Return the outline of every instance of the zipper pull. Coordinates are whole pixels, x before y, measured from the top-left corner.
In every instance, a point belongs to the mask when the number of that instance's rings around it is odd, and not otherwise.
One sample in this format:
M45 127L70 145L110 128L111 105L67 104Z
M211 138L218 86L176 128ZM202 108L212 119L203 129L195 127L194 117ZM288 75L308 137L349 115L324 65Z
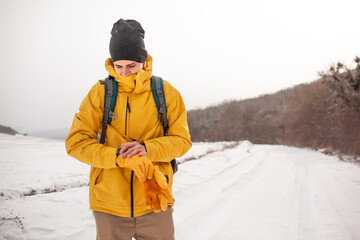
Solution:
M129 102L127 102L127 107L129 111L130 114L131 112L131 110Z

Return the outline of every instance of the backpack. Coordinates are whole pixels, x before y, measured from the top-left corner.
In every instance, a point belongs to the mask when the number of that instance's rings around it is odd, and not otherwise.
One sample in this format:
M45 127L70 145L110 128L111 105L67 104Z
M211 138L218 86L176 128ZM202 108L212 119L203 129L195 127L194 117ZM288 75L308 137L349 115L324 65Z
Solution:
M107 128L107 125L111 123L112 120L115 120L116 116L114 115L114 111L116 102L118 85L114 77L110 76L106 78L105 77L105 81L100 81L101 84L105 84L105 92L104 113L102 123L102 133L100 139L100 143L104 145ZM167 110L162 77L152 76L151 81L151 87L155 101L158 111L160 120L164 130L164 136L168 136L168 127L169 129L167 118ZM170 162L174 173L176 173L178 169L178 165L175 159Z

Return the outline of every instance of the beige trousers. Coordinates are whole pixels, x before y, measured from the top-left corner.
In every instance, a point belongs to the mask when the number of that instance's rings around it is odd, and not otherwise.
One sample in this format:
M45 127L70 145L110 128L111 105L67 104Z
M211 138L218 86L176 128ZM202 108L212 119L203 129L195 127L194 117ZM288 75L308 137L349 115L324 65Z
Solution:
M174 240L174 228L173 219L172 215L173 211L172 207L168 207L167 211L158 213L151 212L151 213L142 216L131 218L118 216L102 212L92 211L95 218L97 234L97 240L131 240L133 237L137 240Z

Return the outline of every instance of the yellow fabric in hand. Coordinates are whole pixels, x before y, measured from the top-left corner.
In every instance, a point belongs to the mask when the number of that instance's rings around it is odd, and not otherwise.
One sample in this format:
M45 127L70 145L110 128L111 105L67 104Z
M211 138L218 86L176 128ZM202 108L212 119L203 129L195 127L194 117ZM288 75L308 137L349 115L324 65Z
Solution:
M149 179L153 178L154 174L154 167L151 161L148 157L136 155L130 158L121 158L121 156L119 156L116 160L118 166L120 167L127 168L134 171L135 174L139 179L142 183Z
M161 172L158 167L159 166L155 166L154 174L154 178L149 178L144 182L143 183L143 188L145 196L145 202L148 207L153 208L154 212L157 213L161 211L161 210L166 211L168 206L168 203L172 204L176 201L175 200L170 191L166 178Z

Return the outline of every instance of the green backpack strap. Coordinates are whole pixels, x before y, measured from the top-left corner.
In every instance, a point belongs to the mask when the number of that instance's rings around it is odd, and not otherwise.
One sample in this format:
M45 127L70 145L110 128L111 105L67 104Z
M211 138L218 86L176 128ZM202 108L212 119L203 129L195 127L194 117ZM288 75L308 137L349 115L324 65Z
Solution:
M159 114L159 118L163 126L164 132L164 136L168 136L168 130L167 111L166 103L163 85L163 81L161 77L153 76L151 82L151 86L153 94L158 111Z
M168 136L168 127L169 129L167 118L167 111L165 95L163 85L163 81L161 77L153 76L151 80L151 86L156 105L158 110L159 116L159 118L163 126L164 132L164 136ZM178 165L176 159L174 159L170 162L173 170L173 173L176 173L178 169Z
M116 80L111 76L110 76L106 78L104 82L105 86L105 94L104 109L104 113L102 123L102 131L100 141L101 145L105 143L106 132L107 130L107 125L111 123L112 120L115 120L116 116L115 117L114 110L115 106L117 97L118 87Z

